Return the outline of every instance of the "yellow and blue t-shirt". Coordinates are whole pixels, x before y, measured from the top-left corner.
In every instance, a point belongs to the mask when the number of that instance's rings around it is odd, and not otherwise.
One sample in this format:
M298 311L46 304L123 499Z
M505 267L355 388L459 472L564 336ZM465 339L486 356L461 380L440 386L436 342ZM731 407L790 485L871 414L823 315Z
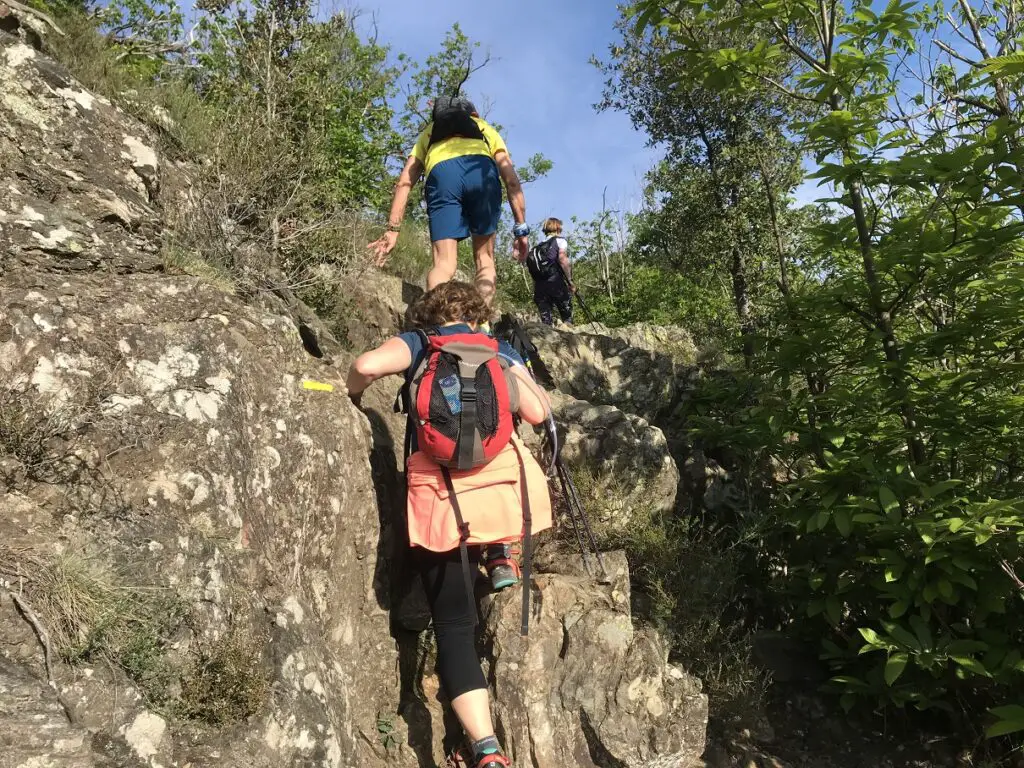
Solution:
M474 116L474 119L484 136L485 140L454 136L429 146L433 123L428 124L425 130L420 135L410 155L425 165L424 178L428 177L433 169L438 163L454 158L473 155L482 155L494 157L499 151L508 151L505 143L496 130L483 120Z

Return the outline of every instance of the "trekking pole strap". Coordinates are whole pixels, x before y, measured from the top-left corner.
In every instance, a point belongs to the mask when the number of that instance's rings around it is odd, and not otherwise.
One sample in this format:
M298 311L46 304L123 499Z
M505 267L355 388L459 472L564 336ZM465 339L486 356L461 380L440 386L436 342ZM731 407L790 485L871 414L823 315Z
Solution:
M521 574L522 584L522 608L521 635L525 637L528 633L530 607L532 543L532 516L525 464L519 445L513 439L512 444L516 452L520 467L520 490L523 507L523 548Z
M467 542L469 535L469 528L463 518L449 470L442 466L441 471L460 533L459 548L468 608L475 627L478 623L474 586L469 560Z

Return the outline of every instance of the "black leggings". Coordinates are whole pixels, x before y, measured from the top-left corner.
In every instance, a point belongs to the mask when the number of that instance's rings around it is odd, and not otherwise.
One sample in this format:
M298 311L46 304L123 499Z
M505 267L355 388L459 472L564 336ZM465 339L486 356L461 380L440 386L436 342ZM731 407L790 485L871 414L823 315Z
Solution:
M461 560L458 549L443 553L436 553L417 547L412 552L414 566L421 576L432 615L437 647L440 680L450 700L469 691L486 688L486 683L477 654L475 639L475 616L470 614L464 583ZM479 546L469 546L471 576L475 580L482 552Z

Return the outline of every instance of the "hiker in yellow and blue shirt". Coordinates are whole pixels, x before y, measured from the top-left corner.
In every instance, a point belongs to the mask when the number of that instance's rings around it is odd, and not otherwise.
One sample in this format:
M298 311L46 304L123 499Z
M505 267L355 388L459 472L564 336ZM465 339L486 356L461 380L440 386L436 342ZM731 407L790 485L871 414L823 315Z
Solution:
M495 129L481 119L472 103L461 97L439 97L433 105L432 120L421 134L397 181L386 233L369 246L381 267L395 246L411 190L421 176L425 176L425 193L433 256L433 266L427 278L427 291L451 279L457 269L457 242L471 236L476 266L475 286L489 303L496 290L494 247L502 200L501 185L503 181L515 223L513 230L515 257L520 263L526 258L530 229L526 223L525 200L520 182L504 141Z

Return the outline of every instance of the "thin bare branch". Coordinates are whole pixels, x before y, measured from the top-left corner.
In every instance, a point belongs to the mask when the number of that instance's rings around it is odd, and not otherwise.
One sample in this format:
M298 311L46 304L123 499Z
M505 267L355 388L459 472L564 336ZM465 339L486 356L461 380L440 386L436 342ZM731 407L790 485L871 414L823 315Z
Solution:
M17 610L33 629L44 651L44 662L47 678L47 682L53 690L57 690L53 668L52 657L52 648L49 634L34 611L22 597L13 591L4 589L10 596Z
M988 48L981 31L980 26L970 4L969 0L958 0L959 4L970 27L974 39L973 43L985 59L991 58Z
M977 98L958 94L953 96L953 100L958 102L984 110L997 117L1002 116L1004 112L998 107L987 103Z
M1000 561L1000 566L1002 569L1009 577L1019 591L1024 591L1024 582L1017 575L1011 564L1004 559Z
M967 57L960 53L944 42L937 39L933 39L933 43L939 48L951 56L973 67L977 67L981 63Z

